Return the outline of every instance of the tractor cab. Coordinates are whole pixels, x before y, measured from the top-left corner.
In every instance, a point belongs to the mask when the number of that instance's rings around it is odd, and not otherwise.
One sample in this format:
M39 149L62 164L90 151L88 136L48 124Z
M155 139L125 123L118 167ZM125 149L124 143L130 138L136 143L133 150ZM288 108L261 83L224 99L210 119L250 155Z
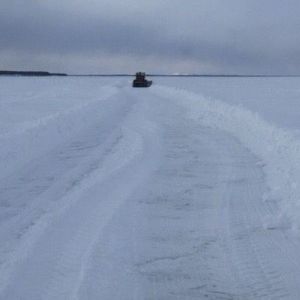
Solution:
M137 74L136 72L136 77L133 82L133 87L150 87L152 85L152 81L146 80L146 74L142 72L138 72Z

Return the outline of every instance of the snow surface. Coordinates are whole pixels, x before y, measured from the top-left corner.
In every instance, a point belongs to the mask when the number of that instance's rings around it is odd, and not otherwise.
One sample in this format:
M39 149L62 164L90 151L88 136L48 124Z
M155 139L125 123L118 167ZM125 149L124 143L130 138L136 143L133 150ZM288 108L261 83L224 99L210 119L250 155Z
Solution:
M17 78L1 77L0 86L0 299L242 299L298 299L300 274L300 186L300 142L298 133L300 129L300 78L155 78L154 86L149 89L132 89L127 78Z

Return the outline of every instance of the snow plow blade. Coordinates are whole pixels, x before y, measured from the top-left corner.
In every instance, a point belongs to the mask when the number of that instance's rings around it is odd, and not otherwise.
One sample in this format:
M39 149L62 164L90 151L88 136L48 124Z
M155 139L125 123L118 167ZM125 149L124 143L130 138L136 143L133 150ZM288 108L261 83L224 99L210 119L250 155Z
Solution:
M150 87L152 85L152 81L140 82L135 82L134 80L133 85L133 87L143 88Z

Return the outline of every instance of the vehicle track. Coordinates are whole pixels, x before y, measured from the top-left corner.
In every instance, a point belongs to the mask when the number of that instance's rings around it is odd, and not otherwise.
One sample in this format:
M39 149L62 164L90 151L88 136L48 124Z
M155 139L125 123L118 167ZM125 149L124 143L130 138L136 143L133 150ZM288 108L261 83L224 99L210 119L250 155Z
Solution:
M2 183L1 195L7 196L8 209L12 208L13 201L16 197L23 200L25 206L16 207L13 213L4 217L0 232L1 241L8 237L8 244L0 246L2 257L0 268L0 299L101 299L106 300L175 299L297 299L300 274L299 262L300 244L283 228L266 227L266 220L277 215L277 206L263 200L266 189L263 170L258 159L235 138L223 131L204 127L198 122L189 118L186 110L168 97L159 97L148 91L122 89L122 93L117 95L120 99L104 122L95 118L95 124L52 151L41 154L41 158L27 164L15 183L12 176Z
M277 213L276 208L270 208L269 203L262 200L266 189L263 172L259 160L245 148L233 137L222 131L204 127L189 119L182 108L177 106L168 98L159 98L148 99L152 106L159 107L158 122L163 134L163 158L160 167L144 187L135 194L131 201L124 204L105 229L106 234L100 239L95 247L86 276L79 290L80 300L89 295L91 299L100 294L102 299L279 299L297 299L297 290L296 286L299 276L299 268L291 266L292 260L284 257L284 252L292 254L296 260L298 246L289 239L283 228L269 229L265 224L266 219ZM105 273L105 280L98 272L99 268ZM293 270L293 275L287 276L289 270ZM90 278L98 278L95 282Z
M15 213L2 219L0 233L1 239L6 242L1 245L0 288L0 299L69 299L76 290L76 281L80 280L85 259L101 229L118 208L121 202L126 200L132 189L141 182L155 164L155 150L151 157L153 166L144 159L144 146L150 148L156 146L155 130L137 123L139 106L135 98L126 97L126 92L111 111L107 111L107 115L99 120L92 116L95 120L94 127L87 127L58 148L43 154L37 160L29 162L22 170L17 170L15 175L2 182L2 199L7 199L7 209L14 209ZM119 182L117 191L112 187ZM14 189L3 187L13 185ZM18 201L22 201L25 205L19 205ZM98 104L100 111L102 102ZM54 180L47 180L50 176Z

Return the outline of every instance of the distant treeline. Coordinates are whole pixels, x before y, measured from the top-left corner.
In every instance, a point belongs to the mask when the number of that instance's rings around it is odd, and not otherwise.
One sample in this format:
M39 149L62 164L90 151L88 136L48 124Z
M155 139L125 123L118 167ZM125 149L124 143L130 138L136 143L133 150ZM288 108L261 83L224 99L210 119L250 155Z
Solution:
M233 78L264 77L300 77L300 75L248 75L243 75L236 74L238 75L232 74L199 74L157 74L147 73L146 75L150 77L216 77L225 78L229 77L230 78L234 77ZM132 77L136 75L134 74L72 74L74 75L69 75L67 76L78 77Z
M71 75L64 73L53 73L42 71L0 71L0 75L7 76L38 76L42 77L51 76L56 76L89 77L131 77L136 74L122 73L124 74L75 74ZM243 77L300 77L299 75L257 75L229 74L162 74L148 73L147 76L152 77L219 77L223 78L230 77L238 77L236 78Z
M63 73L53 73L41 71L0 71L0 75L9 76L67 76L67 74Z

